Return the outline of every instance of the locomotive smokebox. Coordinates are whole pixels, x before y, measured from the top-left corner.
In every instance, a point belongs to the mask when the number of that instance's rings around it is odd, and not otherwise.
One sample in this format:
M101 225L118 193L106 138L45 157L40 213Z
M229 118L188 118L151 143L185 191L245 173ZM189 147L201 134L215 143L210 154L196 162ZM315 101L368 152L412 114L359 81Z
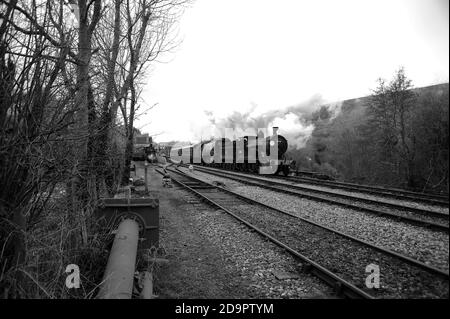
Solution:
M276 136L278 131L279 127L273 127L273 135Z

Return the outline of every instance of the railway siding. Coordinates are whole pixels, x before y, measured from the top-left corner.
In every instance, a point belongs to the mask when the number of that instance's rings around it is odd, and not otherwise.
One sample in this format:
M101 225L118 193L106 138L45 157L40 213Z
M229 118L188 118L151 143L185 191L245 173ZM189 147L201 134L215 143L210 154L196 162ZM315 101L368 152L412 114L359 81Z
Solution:
M166 266L158 268L155 277L155 289L160 298L291 298L295 299L310 298L334 298L332 289L310 274L297 271L303 266L297 260L272 243L263 240L256 234L222 211L203 203L199 199L181 187L165 188L161 187L161 176L149 169L149 181L151 190L159 194L161 210L161 221L160 244L164 249L169 262ZM296 275L290 278L280 279L275 276L279 273ZM143 172L138 168L138 176Z
M444 232L424 228L399 221L395 221L381 216L376 216L350 209L325 204L291 195L284 194L253 186L248 186L237 181L208 174L197 170L192 174L197 177L213 183L218 181L224 184L228 189L275 207L286 210L300 217L306 218L329 227L400 253L411 257L449 272L449 234Z
M291 184L275 182L271 179L267 179L263 177L256 177L245 174L239 174L232 172L213 170L202 168L196 168L198 170L209 173L214 175L236 180L250 185L257 186L279 191L281 193L285 193L336 205L363 211L367 213L386 216L394 219L398 219L415 224L446 231L449 232L449 216L445 213L430 211L426 211L398 205L364 199L346 195L338 194L334 192L326 192L299 188Z
M210 200L218 201L230 209L241 218L247 219L247 225L254 223L258 229L263 229L267 236L271 236L283 241L292 249L296 250L331 269L345 280L354 284L364 290L364 279L359 269L373 263L379 264L384 271L383 276L385 285L379 290L370 292L377 297L397 297L432 297L439 298L443 296L448 296L448 273L431 273L426 269L411 264L392 255L387 255L382 251L376 250L366 245L331 231L289 215L282 214L270 208L257 208L247 203L245 199L227 199L209 187L198 185L191 191L199 191Z

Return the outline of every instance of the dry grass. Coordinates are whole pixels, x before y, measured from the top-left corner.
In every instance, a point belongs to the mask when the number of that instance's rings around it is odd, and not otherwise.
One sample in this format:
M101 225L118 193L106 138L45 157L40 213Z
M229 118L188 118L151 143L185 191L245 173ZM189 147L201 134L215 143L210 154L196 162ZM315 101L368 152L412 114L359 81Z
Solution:
M26 238L27 254L25 264L19 267L14 267L6 271L0 269L0 286L1 298L54 298L58 299L75 298L94 298L97 292L98 285L101 281L108 256L107 246L111 238L91 217L87 222L89 231L88 242L83 245L81 238L81 225L72 223L68 217L64 197L52 199L47 205L40 221L27 231ZM65 282L68 275L65 271L68 264L75 264L79 266L80 272L80 289L67 289ZM12 296L11 291L16 291Z

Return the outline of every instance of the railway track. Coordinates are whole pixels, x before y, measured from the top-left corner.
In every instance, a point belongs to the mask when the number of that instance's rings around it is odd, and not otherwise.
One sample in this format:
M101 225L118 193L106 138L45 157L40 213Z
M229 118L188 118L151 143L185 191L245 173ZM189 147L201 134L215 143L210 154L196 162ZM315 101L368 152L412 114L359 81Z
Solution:
M426 204L444 206L449 206L449 199L448 195L417 192L410 191L402 189L390 188L352 183L326 180L303 176L266 175L265 177L269 178L285 180L291 182L303 183L350 191L385 197L400 200L412 201ZM259 176L259 174L251 173L243 173L252 176ZM231 170L223 169L227 172Z
M350 236L279 209L264 204L221 187L207 183L177 170L168 169L174 181L210 204L220 209L234 217L256 232L270 240L303 261L303 270L310 271L348 297L355 298L418 298L422 297L431 298L442 298L448 295L448 273L408 257ZM366 266L374 264L380 267L381 277L381 287L375 290L367 288L365 282L368 275L365 271Z
M449 202L449 194L445 192L421 191L418 190L393 188L363 184L354 183L348 182L341 182L333 180L326 179L322 179L319 177L311 177L321 173L319 173L304 171L297 171L295 176L289 176L298 179L303 179L308 181L329 183L331 185L353 186L359 188L378 191L387 192L393 194L411 196L415 198L419 197L433 199L441 200L447 203Z
M425 193L421 193L398 189L380 187L376 186L363 185L351 183L332 181L319 180L314 178L295 176L274 176L274 178L278 178L300 182L301 183L305 183L333 188L359 192L374 195L388 197L401 200L408 200L420 202L433 205L449 206L449 201L448 197L440 195L436 195Z
M329 191L319 190L288 183L277 181L271 178L253 176L248 174L238 173L196 166L197 170L221 177L230 179L244 183L249 185L256 186L287 194L307 198L313 200L332 204L398 220L425 227L442 231L449 231L449 214L406 206L349 195L341 194Z

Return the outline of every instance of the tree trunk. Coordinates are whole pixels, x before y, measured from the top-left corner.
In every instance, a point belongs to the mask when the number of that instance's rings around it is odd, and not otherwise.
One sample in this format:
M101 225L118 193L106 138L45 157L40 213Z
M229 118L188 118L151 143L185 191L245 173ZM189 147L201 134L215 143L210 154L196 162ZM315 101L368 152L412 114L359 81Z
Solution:
M130 175L130 168L133 150L134 130L135 105L136 101L136 93L133 80L130 87L131 93L130 114L127 128L127 140L125 156L124 163L125 164L122 177L122 184L126 185L129 181Z
M87 5L87 0L78 0L79 12L78 45L77 66L76 70L77 74L77 91L75 100L78 109L75 115L76 126L74 132L75 146L75 160L73 174L74 172L70 199L71 205L68 214L69 219L73 222L82 210L88 209L89 189L88 177L90 176L90 172L88 158L88 147L94 137L90 131L89 115L90 111L90 81L89 72L91 57L92 56L91 45L92 34L100 18L101 0L94 0L94 9L90 23L88 22L90 5ZM71 239L71 245L77 246L75 234ZM84 220L79 220L78 223L84 223Z

